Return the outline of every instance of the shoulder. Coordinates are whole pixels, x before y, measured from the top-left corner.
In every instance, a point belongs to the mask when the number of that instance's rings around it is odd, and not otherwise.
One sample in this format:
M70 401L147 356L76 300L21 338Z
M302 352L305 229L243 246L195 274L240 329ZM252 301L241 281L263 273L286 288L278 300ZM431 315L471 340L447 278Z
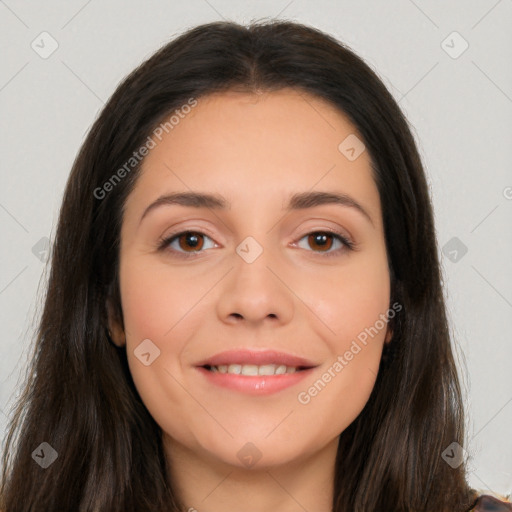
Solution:
M512 503L510 500L510 496L495 495L487 494L479 494L476 500L473 504L471 509L467 512L512 512Z

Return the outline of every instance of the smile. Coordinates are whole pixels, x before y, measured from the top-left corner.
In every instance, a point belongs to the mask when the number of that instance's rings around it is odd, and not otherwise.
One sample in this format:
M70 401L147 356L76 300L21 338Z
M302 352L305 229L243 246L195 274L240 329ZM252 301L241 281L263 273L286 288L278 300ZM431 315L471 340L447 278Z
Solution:
M249 365L229 364L231 365L219 365L218 367L206 366L194 367L206 380L209 390L213 386L239 392L255 395L268 395L296 385L305 378L312 375L314 368L305 368L301 369L293 367L288 367L284 365L265 365L259 366L253 365Z
M224 374L232 374L248 376L266 376L288 374L303 370L303 368L283 365L271 364L262 365L244 364L238 364L225 365L220 365L214 366L208 365L204 366L213 373L218 372Z

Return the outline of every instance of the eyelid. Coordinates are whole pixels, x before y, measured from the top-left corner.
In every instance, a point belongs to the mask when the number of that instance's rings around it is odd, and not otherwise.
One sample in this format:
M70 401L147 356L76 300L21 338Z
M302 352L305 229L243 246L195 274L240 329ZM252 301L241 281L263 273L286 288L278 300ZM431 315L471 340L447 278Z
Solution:
M292 243L292 247L298 247L298 242L312 234L319 233L327 233L331 235L341 243L342 247L333 251L323 251L305 250L309 252L321 257L337 256L341 253L345 254L348 251L356 251L359 245L349 236L333 228L311 228ZM218 245L214 238L210 233L208 229L202 228L198 229L192 228L184 228L170 233L160 238L158 244L158 250L167 250L177 257L186 258L197 258L207 250L185 252L169 249L169 244L180 236L187 233L192 233L206 236L211 239L214 244L218 247Z
M170 243L176 239L180 236L187 233L192 233L206 236L211 239L214 244L218 247L219 245L215 240L213 236L208 229L204 228L194 229L196 228L187 228L189 227L176 230L159 238L157 245L157 251L166 250L176 256L185 258L194 257L198 257L201 253L205 252L204 250L198 251L191 251L190 253L179 251L174 250L169 248Z
M358 246L351 236L346 235L342 232L332 228L314 228L308 230L304 235L297 239L298 240L292 244L295 248L299 242L304 238L312 234L319 233L327 233L331 235L339 241L343 246L343 248L332 251L330 250L326 252L318 251L307 251L317 255L325 257L334 256L340 255L340 253L345 253L348 251L353 251L357 250Z
M189 232L206 235L215 241L216 234L213 233L213 231L206 227L200 226L202 227L190 227L186 226L188 227L184 227L177 229L171 231L171 232L164 235L160 237L160 241L168 240L177 236L178 235L184 234Z

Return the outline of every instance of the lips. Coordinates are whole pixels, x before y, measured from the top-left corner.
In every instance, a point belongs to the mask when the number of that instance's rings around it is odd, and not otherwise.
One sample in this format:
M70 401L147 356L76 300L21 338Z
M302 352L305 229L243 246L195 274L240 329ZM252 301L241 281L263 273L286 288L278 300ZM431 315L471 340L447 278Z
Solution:
M314 362L291 354L273 350L262 350L256 351L245 349L238 349L221 352L200 362L195 366L203 367L207 367L223 365L238 364L250 364L259 366L268 364L283 365L300 369L309 369L317 366Z

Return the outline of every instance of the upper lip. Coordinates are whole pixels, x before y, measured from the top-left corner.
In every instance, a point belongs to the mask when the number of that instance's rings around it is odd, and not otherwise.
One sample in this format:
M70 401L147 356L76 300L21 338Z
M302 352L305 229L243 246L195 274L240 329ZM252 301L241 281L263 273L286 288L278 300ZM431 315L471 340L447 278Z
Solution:
M245 364L264 365L268 364L285 365L291 367L297 367L310 368L318 365L304 358L290 354L274 350L259 350L257 351L245 349L238 349L236 350L230 350L219 353L198 363L197 366L213 366L235 364Z

